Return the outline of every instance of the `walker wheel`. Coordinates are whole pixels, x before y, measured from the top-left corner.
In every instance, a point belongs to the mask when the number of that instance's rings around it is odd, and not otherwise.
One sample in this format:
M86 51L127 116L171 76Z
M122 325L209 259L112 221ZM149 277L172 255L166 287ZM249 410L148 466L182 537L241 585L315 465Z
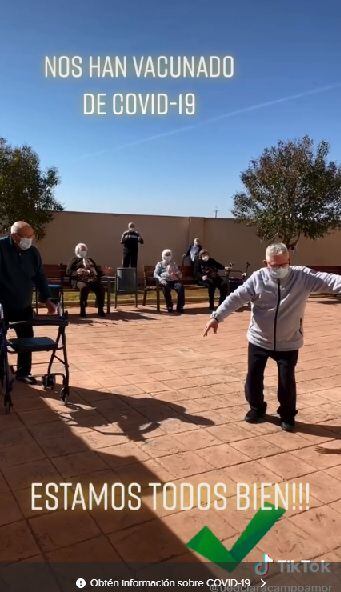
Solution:
M60 395L62 401L66 404L69 396L69 388L68 386L64 386L61 390Z
M55 387L56 379L54 374L45 374L44 376L43 374L42 380L44 388L53 388Z

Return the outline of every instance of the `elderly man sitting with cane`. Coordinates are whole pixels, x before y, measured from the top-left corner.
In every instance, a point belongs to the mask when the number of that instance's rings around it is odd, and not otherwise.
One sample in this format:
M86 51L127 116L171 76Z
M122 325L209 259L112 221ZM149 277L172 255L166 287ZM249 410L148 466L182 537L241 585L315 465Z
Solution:
M204 337L212 329L216 334L220 322L233 312L245 304L251 301L251 320L247 334L248 342L248 369L245 387L245 392L250 408L245 417L246 422L256 423L264 418L266 410L263 391L264 370L269 357L276 361L278 368L278 413L281 419L281 428L292 432L295 426L296 400L295 368L298 358L298 350L303 346L303 320L306 303L310 293L341 294L341 275L318 272L304 266L290 266L289 253L285 245L280 243L267 246L265 267L254 272L237 290L230 294L212 315L205 328Z

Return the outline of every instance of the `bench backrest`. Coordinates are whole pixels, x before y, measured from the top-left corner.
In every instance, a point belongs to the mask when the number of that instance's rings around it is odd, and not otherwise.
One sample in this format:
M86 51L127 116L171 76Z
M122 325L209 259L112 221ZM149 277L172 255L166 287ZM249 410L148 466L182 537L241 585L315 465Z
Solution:
M153 266L144 266L144 282L145 286L154 286L156 285L156 281L154 277L154 271L155 267Z
M341 274L341 266L327 266L321 265L323 266L312 265L308 265L309 268L316 270L314 271L319 271L328 273L337 274Z
M44 264L43 266L44 272L49 282L55 281L57 284L57 282L61 282L65 279L66 271L66 265L62 264Z

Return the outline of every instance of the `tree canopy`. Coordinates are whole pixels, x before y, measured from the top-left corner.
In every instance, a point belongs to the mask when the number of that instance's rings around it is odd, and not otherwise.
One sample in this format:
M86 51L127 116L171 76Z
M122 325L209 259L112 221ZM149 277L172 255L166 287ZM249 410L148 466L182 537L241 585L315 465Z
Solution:
M315 151L313 141L308 135L300 139L286 142L280 140L277 145L266 149L258 159L252 160L248 168L240 175L246 190L234 195L234 206L232 212L236 220L256 227L258 236L265 241L282 240L289 248L295 246L302 235L311 239L322 238L328 231L341 227L341 167L332 161L328 162L329 144L325 141L320 142Z
M45 171L41 170L39 157L29 146L11 147L4 138L0 138L0 228L2 232L7 231L13 222L19 220L24 220L32 225L38 238L43 238L45 225L53 219L53 211L61 211L64 207L54 198L54 190L59 182L57 170L52 167Z

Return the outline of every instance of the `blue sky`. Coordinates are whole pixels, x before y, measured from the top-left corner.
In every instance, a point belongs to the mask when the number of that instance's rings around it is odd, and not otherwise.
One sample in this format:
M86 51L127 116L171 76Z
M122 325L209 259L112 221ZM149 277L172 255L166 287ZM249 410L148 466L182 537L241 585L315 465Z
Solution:
M341 28L341 7L338 1L313 2L293 0L278 2L267 0L172 0L166 3L154 0L41 1L14 1L2 4L0 29L0 135L15 145L27 143L38 152L43 166L57 166L62 180L55 194L68 210L204 216L213 216L215 207L219 210L218 216L229 216L233 194L241 188L240 173L265 147L276 143L278 139L296 138L308 133L317 141L325 139L331 143L331 158L341 161L341 74L340 70ZM75 80L45 80L42 65L44 55L234 55L236 74L232 80L146 80L137 79ZM83 92L121 92L195 92L199 99L198 113L193 119L174 115L167 117L108 117L86 118L81 112Z

